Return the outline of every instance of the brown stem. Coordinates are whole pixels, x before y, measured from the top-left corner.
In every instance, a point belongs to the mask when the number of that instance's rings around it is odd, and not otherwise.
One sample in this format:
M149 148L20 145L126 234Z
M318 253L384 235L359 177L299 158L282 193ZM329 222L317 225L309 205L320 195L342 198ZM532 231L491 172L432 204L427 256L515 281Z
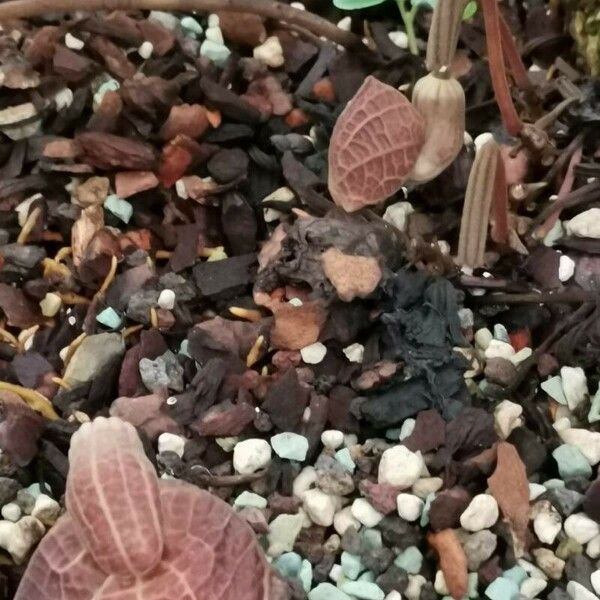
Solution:
M502 14L498 11L501 42L504 56L509 66L510 71L518 87L522 90L528 92L533 92L534 88L527 74L527 71L522 61L521 56L511 32Z
M335 24L308 11L296 9L275 0L86 0L82 4L81 0L11 0L0 4L0 22L12 19L20 19L65 12L70 13L81 10L88 12L124 10L154 10L188 12L194 11L217 12L226 11L254 13L263 17L286 22L306 29L318 36L323 36L342 46L365 49L364 45L358 36L338 28Z
M490 235L493 241L497 243L507 243L509 234L508 225L508 194L504 164L503 160L499 160L497 164L494 185L491 220L492 225Z
M510 135L515 136L519 134L523 125L514 105L506 76L502 47L501 30L497 0L481 0L485 25L486 41L490 75L495 95L505 128Z

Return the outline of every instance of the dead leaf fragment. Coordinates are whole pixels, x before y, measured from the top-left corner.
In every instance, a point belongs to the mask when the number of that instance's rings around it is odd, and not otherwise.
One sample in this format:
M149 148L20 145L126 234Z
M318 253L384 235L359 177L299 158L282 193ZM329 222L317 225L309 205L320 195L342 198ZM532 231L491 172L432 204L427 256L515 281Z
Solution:
M23 329L33 326L42 322L43 318L41 313L39 307L28 299L21 290L4 283L0 283L0 309L5 315L9 326Z
M348 302L358 297L364 298L374 291L382 277L382 271L376 258L370 257L347 255L335 248L329 248L321 257L324 272L335 288L341 300Z
M274 346L280 349L297 350L314 343L318 340L321 329L326 321L327 312L320 302L308 302L300 306L294 306L288 303L284 303L272 307L274 315L274 324L271 334L271 341Z
M159 182L153 172L149 171L132 171L128 172L120 172L115 175L115 190L117 195L121 198L127 198L138 193L157 187Z
M87 208L93 206L99 206L103 204L108 194L110 183L109 179L105 177L99 177L95 176L88 179L76 188L74 198L74 203L82 208Z
M445 529L435 533L431 532L427 535L428 543L435 549L439 556L440 567L444 575L445 581L451 596L456 600L460 600L466 595L468 583L468 576L467 559L462 546L454 530L450 529Z
M110 170L116 167L134 170L152 170L155 165L156 159L153 147L149 144L140 141L107 133L95 131L82 133L75 139L80 143L84 154L84 162L98 168Z
M488 485L493 496L496 500L504 517L510 524L513 532L515 549L515 556L521 557L526 547L529 516L529 486L525 467L516 449L512 444L503 441L497 445L497 466L492 476L488 478Z

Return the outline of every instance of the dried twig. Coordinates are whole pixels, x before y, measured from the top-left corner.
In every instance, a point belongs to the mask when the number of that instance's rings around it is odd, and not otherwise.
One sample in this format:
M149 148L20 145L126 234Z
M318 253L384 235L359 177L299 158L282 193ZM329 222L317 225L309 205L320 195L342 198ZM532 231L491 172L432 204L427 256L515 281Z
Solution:
M131 11L140 10L155 10L189 12L193 11L216 12L224 11L253 13L268 18L288 23L305 29L316 35L325 37L336 43L349 48L358 48L368 50L357 35L338 28L335 24L308 11L296 9L286 4L272 0L86 0L83 4L78 0L12 0L0 4L0 22L12 19L20 19L64 12L69 13L82 10L89 12L123 10Z

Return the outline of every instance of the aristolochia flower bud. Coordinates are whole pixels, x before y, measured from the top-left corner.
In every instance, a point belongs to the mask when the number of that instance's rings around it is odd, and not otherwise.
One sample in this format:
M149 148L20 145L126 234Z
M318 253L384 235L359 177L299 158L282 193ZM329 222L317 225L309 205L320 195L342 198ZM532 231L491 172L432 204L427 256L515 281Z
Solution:
M441 74L432 73L418 80L413 91L412 103L425 121L425 141L409 179L417 183L429 181L439 174L455 159L463 144L465 127L465 96L461 84L455 79L451 77L444 78Z

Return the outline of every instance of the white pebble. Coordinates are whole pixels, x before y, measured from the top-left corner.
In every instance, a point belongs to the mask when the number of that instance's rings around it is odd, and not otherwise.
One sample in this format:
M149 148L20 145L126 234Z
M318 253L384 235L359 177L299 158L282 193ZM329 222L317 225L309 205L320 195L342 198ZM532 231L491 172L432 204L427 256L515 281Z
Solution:
M424 586L427 581L424 576L419 574L413 575L409 574L408 579L409 583L404 592L404 594L407 600L419 600L421 592L421 588Z
M575 271L575 263L569 256L565 255L561 255L559 261L558 276L561 282L565 282L569 280L573 275Z
M347 506L341 510L336 513L334 517L333 524L335 530L339 535L343 535L349 527L354 527L357 531L361 528L361 523L352 515L352 506Z
M529 501L533 501L543 494L547 491L544 485L536 483L529 483Z
M409 522L412 522L418 519L421 515L424 506L424 502L418 496L407 493L400 493L397 497L397 508L399 516L403 519Z
M56 92L54 96L54 101L56 105L56 110L59 111L69 107L72 104L74 96L72 91L69 87L65 87Z
M315 524L327 527L332 526L337 507L336 497L326 493L317 488L306 490L303 495L303 505L304 509L311 520Z
M77 51L83 49L84 45L85 45L84 41L74 36L70 33L66 33L65 38L65 44L67 48Z
M411 487L419 478L424 467L424 463L420 453L414 453L401 444L388 449L382 454L379 466L378 475L378 482L381 484L388 484L403 489Z
M493 335L491 331L487 328L481 328L475 332L474 337L475 342L477 346L481 349L485 351L488 347L490 343L493 339Z
M423 477L418 479L412 487L412 492L421 499L426 499L431 494L433 494L438 491L443 487L443 479L439 477Z
M388 33L389 39L397 46L403 49L408 48L408 35L403 31L399 30L397 31L392 31Z
M589 542L586 547L586 553L591 559L596 559L600 557L600 534L593 537Z
M167 310L171 310L174 308L176 297L176 295L174 291L170 289L163 289L160 293L158 300L158 304L160 308Z
M61 511L60 504L55 500L45 494L40 494L36 499L31 515L47 526L51 526L55 523L59 516Z
M271 460L271 447L269 443L262 439L253 438L242 441L236 444L233 454L233 464L235 471L241 474L251 474L268 466Z
M494 525L498 519L499 513L498 505L494 497L488 494L480 494L475 496L460 517L461 526L468 531L475 532L488 528Z
M287 302L291 305L297 307L303 306L303 303L301 299L297 297L293 297Z
M39 303L43 316L51 318L55 316L61 308L62 304L62 300L60 296L51 292L47 292L44 297Z
M552 544L562 528L562 521L560 515L557 510L553 507L549 501L541 501L536 506L537 513L534 519L533 525L535 533L540 541L545 544Z
M218 15L213 13L209 14L207 23L209 28L210 27L219 27L220 25L220 19Z
M590 578L591 584L596 594L600 594L600 570L596 570L591 574Z
M396 590L392 590L387 596L385 596L384 600L402 600L402 597L400 593Z
M300 350L301 356L303 361L308 364L317 364L321 362L324 358L327 352L326 346L319 342L316 342L305 347Z
M600 432L592 431L587 429L575 428L570 428L570 420L566 420L567 427L558 428L557 430L561 439L567 444L573 445L578 448L592 466L597 465L600 461ZM564 422L561 418L563 424Z
M343 573L341 565L337 564L334 564L330 570L328 575L329 579L330 579L336 583L343 577Z
M484 132L476 137L474 140L474 144L475 146L476 152L480 150L483 145L489 141L491 141L495 138L491 132Z
M600 533L600 525L583 513L576 513L568 516L564 523L564 529L567 536L573 539L581 544L585 544Z
M208 27L205 34L206 39L214 42L217 44L224 45L224 39L220 27L216 26L217 27Z
M324 430L321 435L321 441L325 447L336 450L335 449L339 448L343 444L344 440L344 435L342 431L336 430Z
M343 30L344 31L349 31L351 30L352 20L350 16L345 16L337 23L337 27Z
M400 429L399 440L402 441L410 436L413 432L416 425L416 420L412 418L407 418L402 424Z
M344 356L345 355L349 362L356 363L360 363L363 361L364 351L364 346L358 343L354 343L343 349Z
M566 588L568 593L572 600L598 600L598 597L581 584L575 581L569 581Z
M159 454L168 451L173 452L181 458L183 457L186 441L185 437L167 432L163 432L158 438L158 450Z
M501 438L504 439L508 438L514 429L522 425L522 421L521 416L523 412L522 406L508 400L504 400L496 406L494 411L495 427L496 431Z
M351 511L353 516L366 527L370 528L376 526L383 519L384 515L380 513L364 498L357 498L352 505Z
M405 201L401 201L388 206L383 216L383 220L393 225L401 231L405 231L407 224L407 219L409 215L415 212L415 211L411 203Z
M533 352L532 348L528 347L523 347L517 352L508 359L515 365L519 364L531 356Z
M44 534L45 528L43 524L37 519L31 516L25 516L15 523L8 521L0 521L0 547L4 548L11 556L15 563L20 564L24 561L33 547L37 544Z
M542 591L546 588L548 584L546 580L539 578L532 577L524 580L521 585L520 589L520 593L524 596L528 598L534 598Z
M290 3L290 6L298 10L306 10L306 9L305 5L301 2L296 1Z
M489 359L492 358L501 358L510 359L515 353L514 348L508 343L500 340L492 339L489 343L485 351L485 357Z
M562 382L563 392L570 410L573 410L587 398L588 394L587 380L583 368L579 367L575 367L563 366L560 371Z
M316 469L311 466L306 466L299 473L294 480L292 487L293 495L298 498L302 499L305 492L315 485L318 479Z
M449 594L449 592L442 570L437 570L434 581L434 588L437 593L442 596Z
M19 505L14 502L10 502L3 506L1 510L1 516L5 519L9 521L14 522L18 521L21 517L22 511Z
M270 36L260 45L254 48L253 53L254 58L273 68L281 67L284 63L284 58L282 46L277 36Z
M153 44L149 41L145 41L138 47L138 53L140 57L146 60L150 58L152 55L154 48Z
M592 208L579 214L569 221L565 223L567 233L579 237L600 238L600 208Z

